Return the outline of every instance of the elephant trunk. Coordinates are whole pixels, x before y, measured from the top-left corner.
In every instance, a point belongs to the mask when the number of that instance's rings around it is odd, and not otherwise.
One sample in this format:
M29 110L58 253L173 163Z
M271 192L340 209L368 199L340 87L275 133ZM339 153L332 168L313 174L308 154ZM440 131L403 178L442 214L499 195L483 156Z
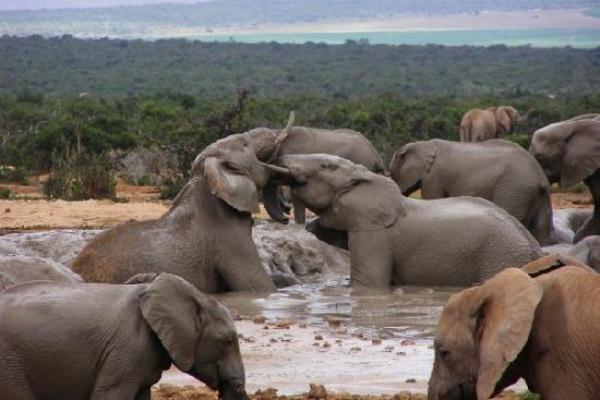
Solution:
M279 194L279 185L275 182L269 182L263 189L263 202L266 210L270 217L279 222L285 224L289 223L289 217L286 213L286 208L289 212L289 209L281 198Z
M235 380L229 380L220 385L218 390L219 392L219 400L249 400L249 397L245 391L244 384Z

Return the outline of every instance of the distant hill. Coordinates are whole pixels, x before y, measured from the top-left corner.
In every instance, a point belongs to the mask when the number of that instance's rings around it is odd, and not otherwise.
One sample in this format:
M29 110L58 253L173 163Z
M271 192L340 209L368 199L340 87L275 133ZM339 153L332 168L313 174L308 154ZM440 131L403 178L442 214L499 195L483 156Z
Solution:
M406 46L371 45L354 41L343 45L330 45L311 43L300 45L269 43L260 44L191 42L183 40L135 41L101 39L85 40L68 37L45 39L39 36L26 38L0 36L0 91L12 92L24 89L52 96L71 95L87 92L105 96L135 95L162 92L179 92L207 98L226 98L243 86L254 95L267 96L317 95L332 98L352 98L391 93L404 97L441 96L475 97L487 95L586 95L600 93L600 48L585 50L569 48L540 49L536 48L496 46L487 47Z

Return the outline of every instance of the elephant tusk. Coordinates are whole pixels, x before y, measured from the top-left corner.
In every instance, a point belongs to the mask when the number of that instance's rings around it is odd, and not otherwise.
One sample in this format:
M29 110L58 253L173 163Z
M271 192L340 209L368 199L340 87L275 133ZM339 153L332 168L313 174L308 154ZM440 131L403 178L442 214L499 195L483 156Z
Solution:
M282 167L266 163L261 163L265 168L280 175L284 175L285 176L290 177L292 176L291 171L287 168Z

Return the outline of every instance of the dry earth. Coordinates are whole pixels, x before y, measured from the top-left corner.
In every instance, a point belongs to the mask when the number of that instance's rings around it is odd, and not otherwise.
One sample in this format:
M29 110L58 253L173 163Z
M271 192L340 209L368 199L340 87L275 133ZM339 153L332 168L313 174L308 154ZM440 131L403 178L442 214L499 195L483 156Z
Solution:
M44 230L49 229L75 228L92 229L107 228L131 220L144 220L158 218L168 210L171 202L158 200L160 189L152 186L134 186L119 182L117 186L117 202L106 200L69 201L55 200L48 201L43 198L41 184L37 183L31 186L0 184L0 188L9 188L14 195L14 199L8 200L0 200L0 231ZM589 208L592 204L591 197L587 190L581 193L562 192L552 193L553 208ZM256 217L261 218L268 218L264 208Z

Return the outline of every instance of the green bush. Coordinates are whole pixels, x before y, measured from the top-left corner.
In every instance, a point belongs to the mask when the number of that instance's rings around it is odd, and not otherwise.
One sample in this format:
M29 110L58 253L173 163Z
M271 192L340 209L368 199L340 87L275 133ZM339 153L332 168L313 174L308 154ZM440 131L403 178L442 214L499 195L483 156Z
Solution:
M162 200L169 200L174 198L179 192L185 183L185 180L168 180L165 184L161 191L160 198Z
M0 187L0 199L9 199L12 197L12 193L10 189L2 187Z
M53 156L53 165L50 171L49 179L44 185L44 193L49 198L58 198L68 200L74 200L101 199L105 198L114 199L116 196L116 180L114 170L104 154L98 155L83 152L72 156L68 151L57 157Z
M26 168L22 166L14 167L0 166L0 182L5 183L10 183L27 184L27 178L28 174Z

